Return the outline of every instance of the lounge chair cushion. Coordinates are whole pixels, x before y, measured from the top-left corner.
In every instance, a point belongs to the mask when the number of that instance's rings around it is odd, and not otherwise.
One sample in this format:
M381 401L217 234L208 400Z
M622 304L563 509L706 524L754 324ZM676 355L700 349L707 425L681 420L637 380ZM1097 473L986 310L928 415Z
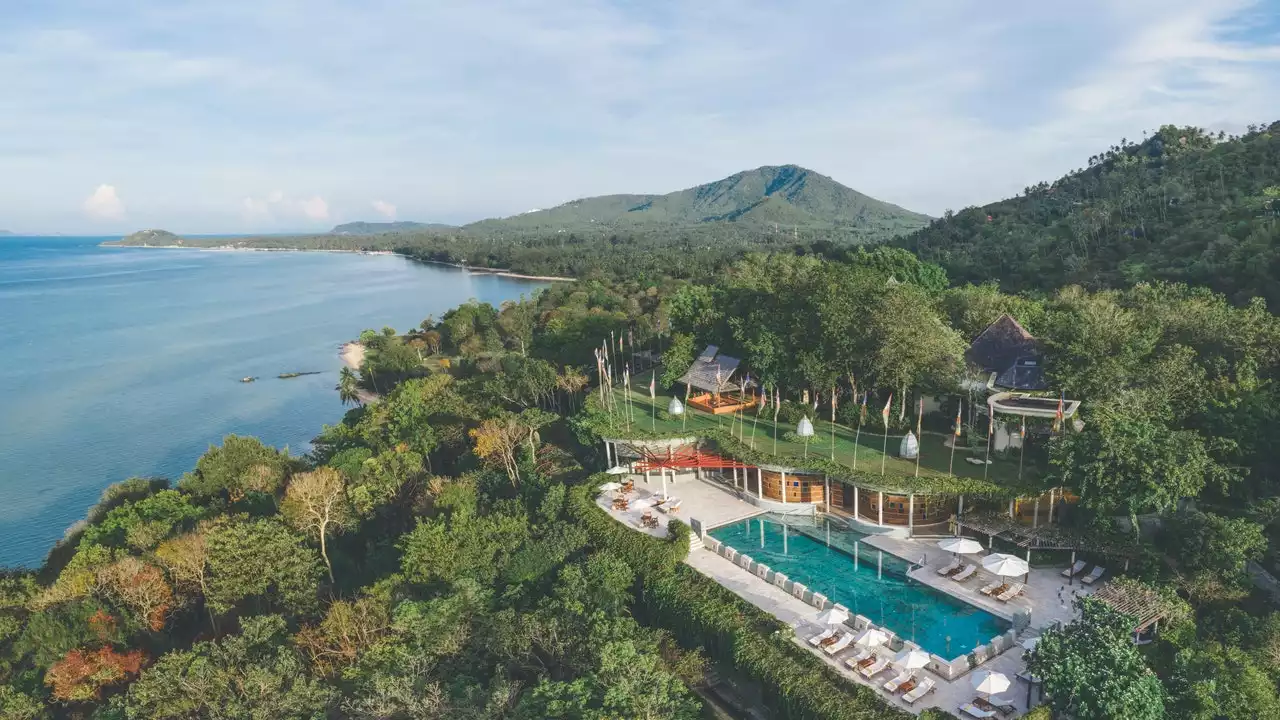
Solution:
M992 710L983 710L970 702L963 705L959 708L962 715L982 719L995 717L997 713Z
M934 690L936 686L934 681L930 678L925 678L922 682L902 697L909 705L913 703Z
M1087 565L1086 561L1077 561L1074 565L1060 572L1062 577L1071 577L1082 572Z

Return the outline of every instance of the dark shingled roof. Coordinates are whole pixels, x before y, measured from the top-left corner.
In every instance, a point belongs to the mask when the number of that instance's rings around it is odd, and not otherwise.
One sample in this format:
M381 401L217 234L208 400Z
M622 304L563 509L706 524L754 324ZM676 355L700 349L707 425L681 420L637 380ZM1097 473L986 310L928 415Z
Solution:
M708 345L681 378L680 382L704 391L719 393L738 389L740 385L732 378L740 363L739 359L720 354L717 346ZM755 383L747 383L750 388ZM720 380L717 384L717 372Z
M987 372L997 373L996 386L1021 390L1042 390L1048 387L1043 372L1039 342L1009 314L1003 314L993 322L974 339L965 354L966 360Z

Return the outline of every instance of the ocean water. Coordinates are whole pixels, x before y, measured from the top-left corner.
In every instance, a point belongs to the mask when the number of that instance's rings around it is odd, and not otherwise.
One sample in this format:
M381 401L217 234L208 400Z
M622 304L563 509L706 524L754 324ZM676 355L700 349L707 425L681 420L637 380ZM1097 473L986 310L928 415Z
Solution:
M713 529L710 534L722 542L861 615L943 658L952 659L1007 631L1009 624L1005 620L907 577L908 563L892 555L858 543L866 535L848 529L841 523L823 518L815 522L789 524L786 517L767 515Z
M344 411L334 390L340 368L339 346L365 328L389 325L403 331L470 298L496 303L534 292L541 284L413 263L401 257L334 253L240 252L98 247L103 238L0 238L0 480L0 566L37 566L55 541L96 502L105 486L132 476L165 476L175 480L212 444L228 433L252 435L301 455L322 426L340 420ZM276 374L318 370L319 374L282 381ZM239 383L244 376L259 376L254 384Z

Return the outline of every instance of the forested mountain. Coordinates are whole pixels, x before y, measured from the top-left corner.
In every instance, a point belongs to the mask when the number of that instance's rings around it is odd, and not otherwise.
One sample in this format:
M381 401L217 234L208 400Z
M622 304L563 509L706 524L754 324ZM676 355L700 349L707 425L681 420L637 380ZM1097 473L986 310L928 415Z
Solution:
M1280 122L1267 127L1252 127L1241 137L1214 135L1200 129L1166 126L1138 143L1125 140L1088 160L1088 166L1055 181L1030 187L1017 197L947 215L897 243L927 260L943 265L953 280L979 282L996 279L1008 290L1050 290L1071 282L1094 288L1127 286L1143 280L1172 280L1211 287L1239 303L1260 295L1273 308L1280 307L1280 173Z
M720 180L663 195L611 195L574 200L551 209L534 211L502 219L480 221L467 228L480 233L539 230L564 230L601 225L630 228L728 222L746 225L777 225L783 228L836 228L845 226L885 237L922 226L929 218L862 194L816 172L793 165L763 167L741 172Z
M394 232L409 232L423 230L443 230L455 227L447 224L437 223L427 223L408 221L384 222L371 222L358 221L336 225L330 232L334 234L361 235L370 235Z
M457 228L391 227L375 232L357 230L404 224L351 223L319 235L247 237L230 241L224 238L182 238L183 245L332 250L393 250L418 259L477 267L501 268L527 274L584 277L672 277L706 279L716 267L752 251L839 254L851 246L886 240L922 227L929 218L868 197L815 172L792 165L749 170L712 183L664 195L612 195L576 200L554 208L498 219L484 220ZM132 235L115 245L160 244Z

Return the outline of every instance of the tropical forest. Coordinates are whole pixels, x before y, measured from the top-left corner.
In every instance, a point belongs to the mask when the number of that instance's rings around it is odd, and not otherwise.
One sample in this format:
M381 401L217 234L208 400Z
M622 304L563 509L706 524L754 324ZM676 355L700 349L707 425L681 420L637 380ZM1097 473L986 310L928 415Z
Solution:
M696 433L720 454L755 465L780 464L898 490L964 496L967 506L993 508L1060 488L1078 500L1061 525L1112 550L1112 581L1160 607L1159 631L1135 644L1132 617L1093 598L1078 599L1076 620L1046 631L1026 661L1043 694L1028 718L1240 720L1280 716L1280 357L1280 123L1230 137L1172 125L1103 150L1079 170L990 205L960 209L933 220L866 197L802 167L764 168L676 194L587 198L556 209L461 227L359 227L322 236L243 238L246 246L393 251L418 260L565 278L515 303L465 303L411 328L371 327L358 335L365 359L335 379L347 414L318 432L307 454L294 454L237 434L221 438L180 478L137 477L113 486L38 568L0 575L0 720L238 718L492 719L751 718L858 720L954 717L955 707L908 706L843 675L796 638L797 630L686 562L701 547L697 529L673 515L662 538L623 525L596 501L614 463L604 441L620 437L660 440ZM991 449L994 424L976 391L987 379L966 354L973 340L1006 315L1041 344L1047 401L1078 400L1074 425L1049 416L1024 423L1020 449ZM679 417L683 375L708 345L738 358L763 404L737 416ZM927 443L915 465L895 456L898 439L910 431L973 445L964 452L992 464L960 472ZM1066 567L1067 558L1046 552L1035 565Z

